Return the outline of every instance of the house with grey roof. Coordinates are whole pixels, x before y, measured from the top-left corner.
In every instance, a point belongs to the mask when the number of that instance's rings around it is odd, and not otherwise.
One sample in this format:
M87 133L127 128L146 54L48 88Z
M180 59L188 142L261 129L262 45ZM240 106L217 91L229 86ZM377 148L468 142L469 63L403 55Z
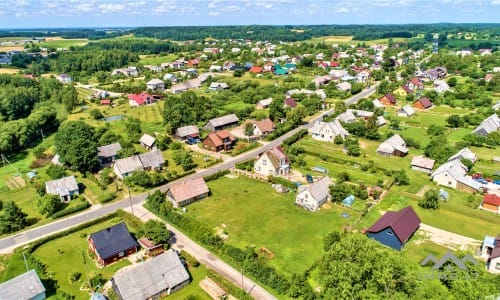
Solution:
M78 183L73 175L69 176L54 180L45 182L46 188L46 193L52 195L56 195L60 197L62 201L70 201L73 195L79 195L79 190Z
M206 130L211 131L215 131L223 129L232 126L237 125L239 121L238 117L234 114L230 114L228 115L227 115L209 120L204 127Z
M153 79L152 79L146 83L147 89L148 89L152 91L164 92L165 88L165 83L161 80L157 78Z
M195 125L187 125L189 126L185 126L177 128L176 131L175 135L179 138L183 140L187 139L188 137L197 138L199 137L199 128Z
M472 133L479 135L486 136L491 133L494 132L498 131L500 128L500 119L496 113L483 120L481 123Z
M127 269L118 271L111 280L111 284L119 299L133 300L154 299L170 295L188 285L190 281L190 277L178 255L172 250L164 253L144 262Z
M139 141L142 147L146 149L151 150L153 147L155 143L156 139L152 136L148 134L143 134Z
M331 179L327 176L325 176L320 179L314 183L309 186L300 186L296 197L295 204L305 209L313 212L318 210L330 197L329 187L332 183Z
M403 139L399 134L395 134L379 145L379 146L376 151L378 155L389 156L404 156L408 153L409 149L406 147L406 143Z
M344 112L340 114L336 117L336 119L344 123L351 123L356 121L356 117L353 112L353 111L349 109Z
M465 147L455 154L448 159L448 161L454 160L456 159L460 161L463 159L465 159L470 161L474 164L477 160L477 155L473 152L467 147Z
M343 139L349 135L348 131L344 129L338 119L331 122L323 122L319 121L315 123L309 130L313 139L322 141L333 142L335 137L339 136Z
M2 283L0 283L0 299L5 300L15 299L18 300L42 300L46 298L45 294L46 290L37 274L35 270L32 269L20 275Z
M229 88L228 84L224 82L212 82L209 87L208 89L211 91L221 91Z
M397 116L404 117L409 117L415 114L415 112L414 108L409 105L406 105L397 111Z
M438 168L431 174L431 179L439 185L446 186L455 189L468 192L475 192L483 190L483 184L473 179L469 176L467 176L467 167L461 163L459 159L455 159L447 162L443 164Z
M142 164L144 170L158 170L162 169L163 165L165 164L165 160L162 153L159 149L155 149L149 152L139 154L138 157Z
M122 149L121 145L118 143L115 143L107 145L98 147L97 149L98 151L97 155L99 160L100 165L103 166L108 164L111 163L116 160L118 156L118 152Z
M144 168L142 163L138 156L133 156L129 157L116 160L113 165L113 170L114 172L117 176L118 177L122 179L129 176L134 172L139 170L143 170Z

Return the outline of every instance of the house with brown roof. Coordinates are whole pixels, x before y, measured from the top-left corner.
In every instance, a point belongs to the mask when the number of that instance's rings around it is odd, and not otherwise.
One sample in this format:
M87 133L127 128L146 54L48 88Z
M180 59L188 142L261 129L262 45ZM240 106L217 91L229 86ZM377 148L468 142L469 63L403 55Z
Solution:
M171 202L174 207L178 208L186 205L201 199L208 197L209 189L202 177L190 181L184 182L179 183L172 186L167 189L166 194L167 200Z
M435 163L435 160L430 159L423 156L415 156L412 158L411 165L411 169L429 174L431 174Z
M275 126L273 122L268 118L261 120L250 120L250 119L245 122L244 129L247 123L248 124L252 124L253 126L253 131L252 136L258 136L260 137L265 136L275 131Z
M412 90L423 89L424 87L423 83L421 82L419 78L415 77L408 81L407 86Z
M500 214L500 196L498 196L495 194L486 194L484 197L480 207L483 209L487 210Z
M284 101L284 107L289 107L293 109L294 108L297 106L297 102L292 98L286 98Z
M427 98L425 97L423 97L414 102L413 107L420 109L428 109L432 107L433 105L431 101Z
M396 104L396 100L395 96L391 93L390 93L385 94L385 95L378 99L381 104L385 106L391 106Z
M254 172L264 176L272 176L285 175L289 174L290 170L290 162L288 157L285 152L281 146L277 146L261 154L254 164Z
M383 244L397 250L401 250L411 237L418 229L421 223L421 221L411 206L409 206L397 212L387 212L375 223L367 230L367 236L374 239Z
M215 152L226 151L230 151L234 146L236 142L236 138L227 130L221 130L214 132L210 133L202 142L204 148L208 149Z

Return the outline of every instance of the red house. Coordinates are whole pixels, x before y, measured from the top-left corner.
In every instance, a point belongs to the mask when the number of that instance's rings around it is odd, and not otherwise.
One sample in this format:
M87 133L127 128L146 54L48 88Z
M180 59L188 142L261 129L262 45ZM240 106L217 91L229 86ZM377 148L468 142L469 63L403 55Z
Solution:
M129 105L134 106L140 106L153 103L158 99L147 93L141 93L139 94L130 94L128 95Z
M93 233L88 237L89 250L96 255L99 264L104 266L126 257L129 255L137 252L139 246L128 230L124 222L122 222L97 232Z
M260 67L254 66L256 67L251 67L249 70L250 73L258 74L262 73L263 69L264 68Z
M391 106L396 104L396 100L395 96L391 93L389 93L383 96L379 99L380 103L381 103L385 106Z
M483 201L481 205L481 208L495 212L500 214L500 197L494 194L488 194L484 196Z
M103 99L101 100L100 101L100 105L109 106L111 106L112 102L110 99Z
M203 141L203 146L208 149L215 152L226 151L230 151L233 147L236 141L236 139L229 131L225 130L221 130L214 132L210 133Z
M424 97L419 99L412 105L416 108L423 109L427 109L431 108L433 104L432 103L428 98Z

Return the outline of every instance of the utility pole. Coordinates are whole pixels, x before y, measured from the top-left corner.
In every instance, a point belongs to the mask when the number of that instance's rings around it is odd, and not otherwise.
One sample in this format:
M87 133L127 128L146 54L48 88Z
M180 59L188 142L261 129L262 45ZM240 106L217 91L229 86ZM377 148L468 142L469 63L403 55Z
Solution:
M132 200L131 197L130 189L129 185L127 185L129 198L130 202L131 212L134 216L135 215L134 213Z
M43 142L45 138L43 131L43 129L40 129L41 134L42 138Z
M241 288L243 291L244 292L245 292L244 285L244 281L243 283L244 278L243 271L244 271L242 267L241 269Z
M24 262L26 269L27 273L29 270L29 269L27 261L24 250L22 254L23 256Z

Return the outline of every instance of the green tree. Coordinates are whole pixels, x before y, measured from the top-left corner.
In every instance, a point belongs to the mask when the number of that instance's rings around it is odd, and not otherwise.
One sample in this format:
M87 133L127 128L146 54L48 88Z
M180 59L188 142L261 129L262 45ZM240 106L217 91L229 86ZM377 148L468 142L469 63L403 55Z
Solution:
M159 190L157 190L151 194L148 195L146 199L146 203L148 207L152 209L154 211L158 212L160 211L160 207L165 203L165 195Z
M344 182L339 184L333 185L330 186L330 193L332 201L335 202L339 203L341 202L352 193L351 185L347 183Z
M457 81L456 77L453 77L449 78L447 82L450 87L455 87L457 85Z
M37 206L38 210L42 215L49 216L60 210L61 206L61 202L60 198L56 195L50 195L48 194L44 196L39 198L37 202Z
M66 176L66 170L63 166L51 164L47 169L46 172L48 176L52 179L58 179Z
M103 118L103 115L100 110L96 109L91 109L89 113L91 117L95 120L98 120Z
M453 128L457 128L463 126L464 124L464 120L458 115L453 114L446 119L447 125Z
M94 170L98 166L97 151L97 142L95 128L81 121L70 121L62 126L55 136L55 141L56 151L60 156L60 160L63 164L67 164L73 169L83 172Z
M149 220L142 225L139 231L139 236L144 236L151 240L157 244L167 244L170 237L170 232L164 223L160 221L156 220Z
M409 178L404 169L397 171L394 173L395 183L398 185L409 185L410 183L410 182Z
M439 191L436 189L432 189L425 192L424 196L418 203L419 206L426 209L434 209L434 210L439 208Z
M0 233L4 234L13 232L18 231L22 229L27 226L28 222L27 221L27 214L22 211L12 200L3 204L3 209L0 215Z
M252 136L253 134L254 129L254 125L251 123L247 123L245 126L244 134L247 136Z

